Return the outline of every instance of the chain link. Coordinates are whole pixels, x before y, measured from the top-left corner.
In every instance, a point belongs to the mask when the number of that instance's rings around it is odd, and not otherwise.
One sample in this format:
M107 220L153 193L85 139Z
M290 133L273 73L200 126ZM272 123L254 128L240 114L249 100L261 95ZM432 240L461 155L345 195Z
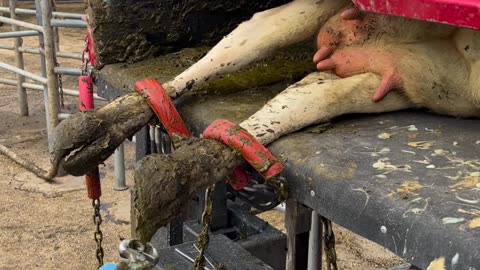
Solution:
M58 85L60 98L60 103L62 110L64 107L64 100L63 83L61 74L57 74ZM57 67L59 67L60 66L58 62L56 62L55 65Z
M202 215L202 219L201 223L202 227L201 232L198 238L199 255L195 258L193 270L203 270L205 267L205 259L204 255L209 243L209 229L212 215L213 199L213 192L215 188L215 184L211 184L207 189L205 195L205 202L204 209Z
M320 217L321 221L323 225L324 232L323 234L326 258L327 270L337 270L337 262L335 246L335 236L333 231L332 224L330 220L324 217Z
M102 232L100 227L102 223L102 219L100 211L100 199L93 199L92 202L92 206L94 210L93 221L93 222L96 226L96 230L94 234L94 239L96 243L97 247L96 248L96 256L98 261L99 269L102 265L103 267L104 251L102 246L103 236L103 232Z

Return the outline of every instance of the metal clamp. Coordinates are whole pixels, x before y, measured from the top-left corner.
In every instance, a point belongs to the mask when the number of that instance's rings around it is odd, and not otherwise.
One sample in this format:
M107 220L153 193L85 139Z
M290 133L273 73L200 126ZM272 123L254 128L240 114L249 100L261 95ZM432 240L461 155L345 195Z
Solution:
M145 244L145 245L138 240L123 240L120 244L118 249L121 257L126 259L129 261L129 265L134 265L138 267L134 269L151 269L158 263L159 257L157 250L149 243Z

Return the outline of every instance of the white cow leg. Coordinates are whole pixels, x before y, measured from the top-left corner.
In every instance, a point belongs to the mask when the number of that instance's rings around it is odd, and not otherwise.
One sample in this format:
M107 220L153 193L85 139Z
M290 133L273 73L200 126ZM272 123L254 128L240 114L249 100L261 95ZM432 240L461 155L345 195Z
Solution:
M325 21L350 2L343 0L297 0L282 6L257 13L249 20L241 24L209 51L209 53L189 68L169 82L163 86L170 91L176 91L172 96L180 95L183 91L197 88L206 81L219 75L229 73L240 69L253 61L259 60L279 49L304 40L314 35Z
M289 87L266 104L264 107L239 125L245 129L261 143L265 145L270 143L281 136L285 135L310 125L325 122L337 116L349 113L376 113L406 109L414 106L403 96L396 92L392 92L379 102L372 102L371 97L380 83L380 77L371 73L357 75L341 79L333 75L318 72L311 74L298 83Z

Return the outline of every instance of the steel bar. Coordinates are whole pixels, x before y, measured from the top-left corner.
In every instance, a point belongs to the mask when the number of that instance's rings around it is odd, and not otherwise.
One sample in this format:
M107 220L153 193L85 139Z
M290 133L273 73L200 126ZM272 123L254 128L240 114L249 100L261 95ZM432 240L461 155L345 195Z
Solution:
M47 79L38 75L35 74L13 66L3 63L0 62L0 68L7 70L31 79L42 83L45 84L47 83Z
M308 261L307 270L322 270L322 234L323 228L318 213L312 210L311 228L310 229L308 249Z
M59 30L58 28L54 28L54 40L55 50L57 53L60 49L60 39ZM51 0L52 15L53 17L53 12L56 12L56 0Z
M26 90L22 85L25 79L21 74L17 74L17 87L18 99L20 110L20 116L28 116L29 112L28 106L28 102ZM15 53L16 61L16 65L19 70L24 70L24 60L23 55L18 48L22 46L23 41L21 37L17 36L14 40L13 44ZM12 19L16 19L16 15L13 10L16 6L17 2L16 0L9 0L9 4L11 9L10 11L10 15ZM14 31L9 34L13 34L21 32L28 32L38 34L34 31L19 31L19 27L16 25L12 25L12 31Z
M86 15L82 14L73 13L61 12L52 12L53 17L62 18L75 19L84 20ZM36 15L36 11L31 9L15 8L15 13L17 14ZM9 12L9 8L5 7L0 7L0 12ZM78 1L81 2L83 1Z
M114 155L114 169L115 181L114 190L121 191L128 189L125 178L125 170L124 149L124 144L122 144L115 150Z
M0 38L13 38L18 37L33 36L37 36L38 34L38 32L33 30L20 31L14 30L12 28L12 32L6 32L0 33ZM16 27L17 30L18 28L18 26L12 25L12 27Z
M48 88L46 84L43 85L43 90L45 109L46 122L47 130L47 135L49 139L52 130L49 119L50 111L48 97ZM39 36L39 51L41 51L40 58L40 63L41 73L43 77L47 77L46 65L46 61L44 51L44 37L42 32ZM43 25L42 20L42 15L41 8L40 4L41 0L35 0L36 16L37 20L37 24L41 26ZM52 140L48 140L49 144L49 150L52 150L53 143Z
M81 20L67 19L52 19L51 24L54 27L59 27L78 28L87 28L87 24L86 22Z
M67 113L59 113L57 117L62 120L67 118L73 114Z
M155 127L154 125L150 125L149 128L149 134L151 150L150 149L151 153L157 153L156 149L155 136Z
M82 70L77 68L73 68L59 67L55 67L54 70L55 74L68 75L77 76L81 76L82 74Z
M42 85L24 82L23 84L22 82L22 86L28 89L43 91L44 90L44 86ZM74 96L79 96L79 92L77 90L67 89L63 89L63 91L65 95ZM14 86L18 84L15 80L0 78L0 83L8 85L12 85ZM94 93L94 99L97 100L105 100L105 99L99 96L97 95L99 94Z
M56 63L55 49L54 44L53 29L51 25L52 14L51 5L51 1L44 0L40 2L42 18L43 31L44 41L44 45L46 64L47 79L48 93L49 116L48 120L50 124L51 129L56 127L58 123L58 115L60 111L60 104L58 84L58 80L54 70ZM51 134L52 130L49 130L49 134Z
M18 26L33 30L43 33L43 29L42 27L38 25L25 22L18 20L13 19L1 16L0 17L0 22L2 22L4 23Z
M58 57L65 58L82 60L82 54L80 53L59 52L57 52L57 53L56 55L58 59ZM19 47L19 51L23 53L33 54L37 54L38 55L43 53L39 48L21 47ZM10 45L8 45L0 44L0 49L13 50L14 50L14 46Z
M81 53L77 53L61 52L57 52L56 56L62 58L66 58L82 60L82 55Z
M154 132L156 151L156 153L163 153L162 150L162 137L161 130L156 124L154 128L155 129Z

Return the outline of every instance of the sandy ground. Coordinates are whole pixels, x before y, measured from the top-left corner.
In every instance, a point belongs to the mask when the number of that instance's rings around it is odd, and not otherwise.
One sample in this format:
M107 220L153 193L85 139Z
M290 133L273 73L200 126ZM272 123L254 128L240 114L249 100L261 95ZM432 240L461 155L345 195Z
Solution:
M95 269L96 265L91 202L86 196L82 178L67 177L49 186L0 155L0 240L3 244L0 248L0 269ZM16 88L12 86L0 85L0 142L12 148L18 153L46 168L48 162L44 102L42 92L29 90L28 95L30 117L19 117ZM129 191L119 192L113 190L113 170L112 161L110 158L101 169L103 187L102 208L105 256L105 261L118 261L117 247L120 237L129 237ZM343 229L336 228L339 269L385 269L401 263L399 259L384 249ZM71 52L82 52L84 30L61 30L60 46L62 51ZM127 183L131 184L132 178L134 145L126 143L127 175ZM270 212L260 215L278 228L283 230L283 214L276 212ZM39 56L25 54L26 70L39 73ZM14 65L14 52L0 50L0 61ZM75 112L77 107L75 98L66 97L64 112ZM83 5L64 5L58 6L61 11L80 12ZM58 60L62 66L81 67L80 60ZM75 89L76 79L71 77L64 77L64 88ZM25 38L25 46L36 47L38 43L37 38ZM0 71L0 77L15 79L14 75ZM10 26L2 26L0 32L8 31ZM1 40L0 44L9 44L7 40Z

